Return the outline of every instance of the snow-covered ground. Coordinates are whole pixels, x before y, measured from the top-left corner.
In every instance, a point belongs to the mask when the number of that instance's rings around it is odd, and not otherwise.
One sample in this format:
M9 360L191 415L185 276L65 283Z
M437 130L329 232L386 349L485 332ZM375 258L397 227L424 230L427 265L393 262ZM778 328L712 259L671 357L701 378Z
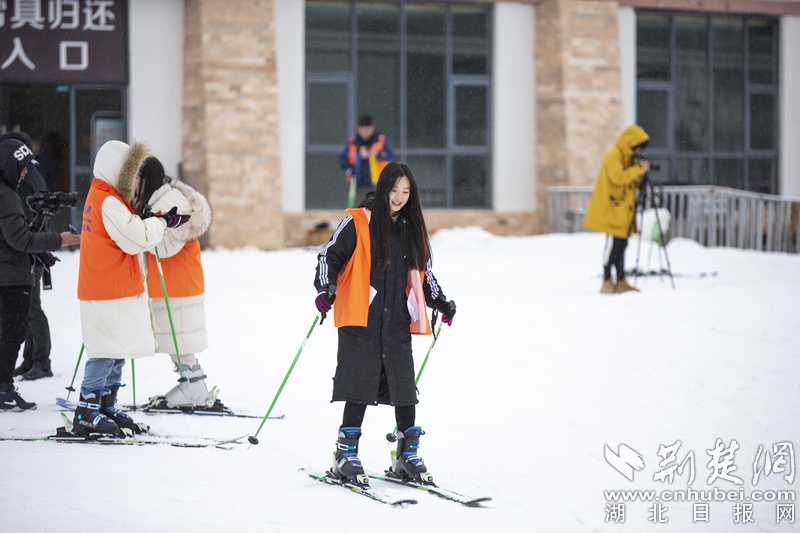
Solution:
M329 403L337 339L332 321L316 327L276 406L287 417L264 424L258 446L237 445L233 450L80 445L45 442L0 442L3 482L0 486L0 532L61 532L68 530L192 533L234 531L292 532L413 531L493 532L658 531L732 531L736 504L752 504L747 531L790 531L799 525L777 520L779 501L661 501L625 503L623 523L616 523L605 490L687 490L690 462L671 484L654 481L656 473L694 457L696 499L717 495L777 497L779 490L796 495L800 481L784 479L794 465L766 476L763 451L759 460L760 477L754 485L754 463L761 445L774 459L796 459L800 436L798 362L800 355L800 256L705 248L687 240L674 240L668 247L677 289L666 279L640 280L641 294L600 295L600 264L604 236L593 234L500 238L474 228L440 231L433 237L434 269L447 296L459 304L453 327L444 329L419 384L418 424L426 430L420 451L440 484L477 496L494 497L484 508L467 508L415 490L373 483L390 494L418 497L420 504L403 509L385 506L298 474L298 467L328 468L343 405ZM210 382L222 388L220 399L233 408L264 415L315 316L313 278L316 250L204 252L210 349L199 356ZM23 397L40 405L36 412L0 415L0 436L45 436L61 423L54 397L66 395L82 342L76 288L78 253L63 253L53 273L54 290L42 293L52 330L54 378L18 384ZM157 415L142 418L158 433L226 438L257 431L260 420ZM389 448L383 436L395 425L391 407L368 408L360 454L367 469L380 470L389 465ZM170 389L176 379L166 354L136 362L136 400L141 401ZM605 445L617 453L622 443L639 453L645 465L628 480L605 460ZM418 367L430 343L430 336L413 341ZM736 441L734 455L710 456L719 438L727 450ZM129 364L121 402L133 401ZM676 455L661 457L658 449L682 441ZM791 442L791 456L774 453L773 444ZM696 503L708 503L708 522L698 520ZM635 263L636 241L630 241L627 266ZM659 505L668 522L652 526Z

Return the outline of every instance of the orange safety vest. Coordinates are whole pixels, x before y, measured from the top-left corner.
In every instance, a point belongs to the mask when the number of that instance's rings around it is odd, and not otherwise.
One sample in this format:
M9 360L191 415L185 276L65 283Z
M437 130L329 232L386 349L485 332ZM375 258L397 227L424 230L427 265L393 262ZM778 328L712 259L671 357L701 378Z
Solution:
M133 215L133 210L109 184L94 177L86 199L83 215L79 265L78 296L79 300L114 300L138 295L144 292L144 286L137 256L125 253L110 237L103 223L102 206L106 198L110 196L118 199Z
M354 326L367 327L370 301L370 280L371 258L369 223L371 212L365 208L352 208L345 211L353 216L356 232L356 245L353 254L337 277L336 296L333 307L335 327ZM409 271L406 292L410 299L412 287L414 291L413 307L418 310L416 321L413 317L410 325L412 334L431 335L423 291L424 273L414 270Z
M200 257L201 247L198 239L193 239L185 243L180 252L170 257L160 259L168 297L189 297L204 294L204 275ZM158 265L154 254L147 253L148 275L148 292L150 298L163 298L163 293L157 269Z
M380 161L374 156L370 156L368 160L371 178L373 184L377 184L380 174L383 169L390 161ZM349 164L354 167L356 162L356 158L359 157L358 152L358 148L355 143L355 137L352 137L348 145L348 156ZM380 134L377 141L370 146L371 151L378 152L383 151L385 139L385 134Z

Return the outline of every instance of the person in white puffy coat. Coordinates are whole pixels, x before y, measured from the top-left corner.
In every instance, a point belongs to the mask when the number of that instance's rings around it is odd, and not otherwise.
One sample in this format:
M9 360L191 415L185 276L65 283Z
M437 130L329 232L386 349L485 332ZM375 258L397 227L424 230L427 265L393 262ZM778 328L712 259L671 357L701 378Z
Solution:
M121 141L109 141L100 148L95 159L93 180L85 202L83 213L78 288L83 340L87 357L78 405L72 427L79 434L121 434L120 428L139 432L147 428L142 424L135 424L130 417L115 408L117 392L122 385L122 370L126 359L155 355L155 346L148 300L139 255L161 242L167 227L178 227L189 219L168 213L164 216L144 219L137 215L132 208L140 182L139 171L148 155L148 148L140 142L129 146Z
M218 404L216 387L210 393L205 382L206 376L195 355L208 348L204 302L204 275L201 260L199 239L210 227L212 216L211 208L205 197L189 185L167 177L159 160L150 156L141 168L142 199L148 199L147 205L133 207L158 213L177 207L177 212L191 216L189 223L173 231L165 232L163 240L152 250L147 253L148 289L157 329L155 333L157 352L169 354L182 380L162 397L152 398L150 406L158 407L209 409ZM167 296L165 300L158 265L160 260ZM170 314L167 309L167 299L169 303Z

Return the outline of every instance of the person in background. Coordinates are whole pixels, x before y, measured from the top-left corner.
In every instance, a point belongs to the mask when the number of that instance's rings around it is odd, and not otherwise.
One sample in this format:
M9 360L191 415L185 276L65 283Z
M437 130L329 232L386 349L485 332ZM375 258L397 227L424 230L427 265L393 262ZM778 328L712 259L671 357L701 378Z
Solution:
M55 251L61 247L79 244L81 240L80 236L66 232L59 234L51 231L43 232L32 232L26 219L20 198L16 191L21 180L25 180L29 164L34 162L33 152L22 142L13 138L0 142L0 412L33 410L37 407L35 403L25 401L19 394L13 383L14 369L20 346L25 338L34 282L34 255L48 251Z
M41 294L42 280L45 269L50 269L58 259L48 251L35 255L34 274L34 285L31 295L31 303L24 346L22 363L14 370L14 376L20 376L22 380L30 381L53 376L50 359L51 347L51 341L49 323L41 304ZM30 208L26 201L27 197L39 193L48 192L48 187L39 170L39 165L29 164L25 178L20 182L17 192L21 199L24 212L29 226L36 220L37 213ZM23 142L33 152L32 139L26 132L10 132L0 136L0 142L10 138ZM38 232L38 227L32 229Z
M114 140L105 143L97 153L93 171L94 176L85 202L78 282L82 331L87 359L80 391L80 400L73 421L73 431L79 435L102 434L118 435L146 430L145 424L137 424L125 413L116 408L115 403L122 381L122 372L126 359L155 355L155 341L140 255L161 242L166 228L176 228L188 221L189 217L178 215L174 209L164 214L144 219L136 214L131 206L137 202L141 168L149 154L146 145L137 142L130 145Z
M635 231L636 192L640 185L643 177L650 169L650 162L641 158L641 153L649 141L649 136L639 125L632 125L625 129L619 136L614 146L606 153L592 194L590 198L584 222L586 228L608 234L603 260L604 270L601 292L605 294L639 291L625 280L624 261L629 236ZM616 282L611 276L612 265L616 274Z
M199 239L209 229L212 219L211 207L204 196L188 185L167 177L160 161L154 157L148 157L141 169L141 188L140 201L133 206L136 213L158 213L177 207L178 212L191 215L189 222L179 228L165 232L163 240L146 254L147 266L148 291L157 329L155 333L157 352L169 354L177 372L180 358L180 375L185 378L163 396L151 399L150 405L159 408L172 408L211 409L218 403L216 399L218 391L215 387L210 394L205 381L206 375L195 355L208 348L204 299L204 277ZM156 249L159 255L172 317L171 326L155 254ZM174 325L176 340L171 334Z
M432 479L422 458L417 455L422 428L416 425L415 410L417 400L411 334L431 334L426 305L441 313L443 322L451 326L456 309L455 302L447 300L431 270L431 250L416 181L407 165L391 162L382 170L375 192L367 193L358 208L346 209L348 214L319 255L314 284L318 292L315 302L318 311L324 315L333 308L335 325L338 329L338 353L332 400L345 402L331 474L363 486L369 484L357 453L362 423L368 405L386 404L394 406L398 447L392 458L391 474L399 478L429 484Z
M356 179L356 198L362 198L365 193L374 190L380 174L386 164L392 160L394 156L391 146L386 136L378 131L370 115L361 115L358 120L357 135L350 138L347 145L341 155L339 161L340 167L347 172L348 184L351 179Z

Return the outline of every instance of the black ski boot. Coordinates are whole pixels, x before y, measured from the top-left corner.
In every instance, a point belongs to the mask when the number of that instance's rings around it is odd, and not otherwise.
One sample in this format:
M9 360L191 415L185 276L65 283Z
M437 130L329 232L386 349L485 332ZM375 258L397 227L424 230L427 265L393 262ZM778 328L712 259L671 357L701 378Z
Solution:
M404 481L411 481L422 484L433 485L433 476L429 474L422 458L417 455L417 451L419 447L419 437L425 434L423 430L417 426L413 426L402 432L398 430L396 433L398 444L397 450L392 452L392 466L389 471L390 474Z
M336 449L331 473L338 479L357 484L363 487L368 485L368 478L365 474L364 470L358 457L358 444L361 434L361 427L340 427L336 444Z
M83 436L88 436L91 434L99 434L117 436L123 436L124 434L119 428L116 422L108 418L100 412L101 406L99 402L103 396L101 395L109 389L98 390L85 394L82 388L80 396L80 400L76 408L73 423L73 431L77 434Z
M100 413L115 422L119 428L125 428L129 429L136 434L146 433L150 428L144 423L137 423L129 416L125 412L118 410L115 406L117 399L117 395L120 385L115 385L110 388L108 393L102 395L100 399L101 403Z

